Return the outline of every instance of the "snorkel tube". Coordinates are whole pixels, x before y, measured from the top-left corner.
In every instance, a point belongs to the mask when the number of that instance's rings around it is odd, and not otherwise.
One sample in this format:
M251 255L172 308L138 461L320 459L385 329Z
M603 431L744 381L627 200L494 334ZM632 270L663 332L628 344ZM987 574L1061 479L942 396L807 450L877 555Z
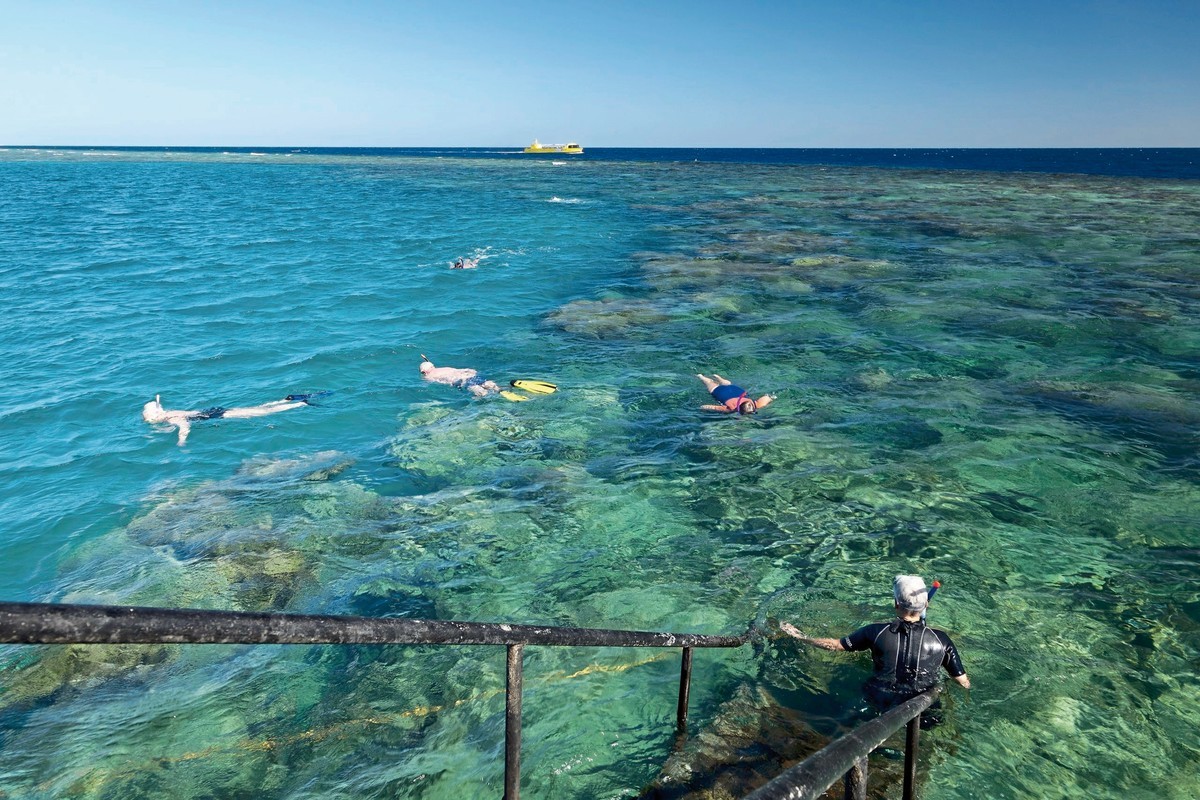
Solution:
M925 621L929 603L933 598L936 593L941 587L940 581L934 580L927 594L927 600L926 609L921 614L921 622Z

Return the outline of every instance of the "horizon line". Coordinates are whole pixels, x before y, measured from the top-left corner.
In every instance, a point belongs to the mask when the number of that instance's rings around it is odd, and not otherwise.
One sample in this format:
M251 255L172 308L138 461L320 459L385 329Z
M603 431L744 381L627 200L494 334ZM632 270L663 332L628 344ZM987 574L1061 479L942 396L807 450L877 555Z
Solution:
M1200 149L1200 145L973 145L865 145L843 146L753 146L695 145L589 145L584 149L613 150L1168 150ZM108 148L153 149L212 149L219 148L252 149L256 148L304 150L309 149L391 149L523 149L525 145L482 144L478 145L326 145L255 144L1 144L0 148L37 149L55 148L88 149Z

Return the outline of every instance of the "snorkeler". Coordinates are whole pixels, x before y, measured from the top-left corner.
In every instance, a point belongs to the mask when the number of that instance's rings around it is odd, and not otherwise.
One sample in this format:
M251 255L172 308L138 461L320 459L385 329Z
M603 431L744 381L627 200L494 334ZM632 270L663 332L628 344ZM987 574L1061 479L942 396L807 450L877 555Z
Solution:
M185 445L192 422L214 419L240 419L258 417L276 413L308 405L309 394L288 395L285 399L270 402L257 406L228 408L214 407L203 410L166 410L161 404L160 395L156 395L155 399L145 404L141 416L149 424L164 424L178 428L178 445Z
M702 374L696 374L704 383L707 389L721 405L702 405L700 409L725 413L753 414L759 409L767 406L777 397L772 394L766 394L755 400L750 398L745 390L720 376L715 373L712 379Z
M465 388L477 397L483 397L492 392L499 392L500 388L494 381L486 380L480 376L476 370L467 368L437 367L422 354L423 360L419 366L420 373L425 380L436 383Z
M863 686L865 698L880 711L885 711L939 684L942 669L960 686L969 690L971 684L954 644L944 631L927 627L923 617L931 593L918 575L896 575L893 585L895 619L866 626L841 639L808 636L790 622L780 622L780 628L784 633L807 644L834 652L871 650L873 656L874 674ZM921 727L927 727L939 721L937 701L922 717Z
M478 263L478 259L474 259L459 257L452 264L451 269L473 269L477 267Z

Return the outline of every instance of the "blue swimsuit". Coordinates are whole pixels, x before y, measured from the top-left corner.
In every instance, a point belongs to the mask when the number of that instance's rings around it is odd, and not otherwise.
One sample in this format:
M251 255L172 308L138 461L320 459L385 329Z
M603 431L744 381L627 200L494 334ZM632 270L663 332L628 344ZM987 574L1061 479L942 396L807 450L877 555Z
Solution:
M729 384L727 385L720 385L711 390L711 396L720 403L733 410L739 410L742 400L746 395L746 391L737 385ZM736 401L731 408L729 403L731 399Z

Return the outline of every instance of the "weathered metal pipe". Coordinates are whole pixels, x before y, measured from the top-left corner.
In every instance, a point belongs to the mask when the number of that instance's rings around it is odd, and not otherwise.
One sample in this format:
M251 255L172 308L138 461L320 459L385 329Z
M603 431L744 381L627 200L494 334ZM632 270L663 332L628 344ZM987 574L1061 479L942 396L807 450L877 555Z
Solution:
M832 785L849 772L856 762L878 748L890 735L929 707L943 690L938 686L909 700L857 728L836 740L804 761L788 770L746 797L745 800L813 800L819 797Z
M505 800L519 800L520 782L520 757L522 725L523 657L523 644L514 644L507 647L505 747Z
M677 711L677 731L683 733L686 729L690 690L690 682L692 666L692 647L684 647L682 651L680 684Z
M903 796L904 800L913 800L916 796L916 770L919 740L920 721L919 716L909 721L907 728L906 739Z
M430 620L397 619L136 607L0 602L0 643L50 644L181 643L210 644L422 644L653 647L737 647L749 640L749 632L740 636L723 636Z
M845 775L845 791L844 796L845 800L866 800L867 795L868 769L868 757L863 755Z

